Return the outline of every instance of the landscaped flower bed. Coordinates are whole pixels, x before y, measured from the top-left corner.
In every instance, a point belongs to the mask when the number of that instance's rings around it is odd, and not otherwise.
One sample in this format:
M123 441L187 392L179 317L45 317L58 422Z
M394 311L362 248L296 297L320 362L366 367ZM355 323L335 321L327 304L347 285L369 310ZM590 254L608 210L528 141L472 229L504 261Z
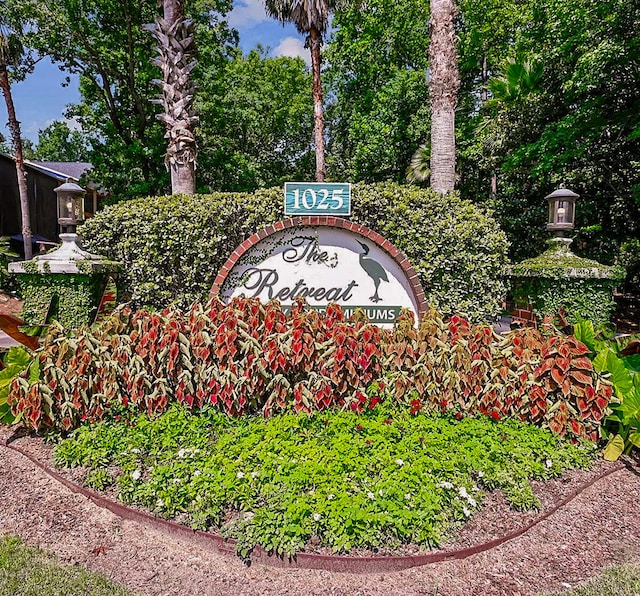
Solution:
M310 417L284 413L268 419L252 416L231 418L209 407L195 416L176 404L162 415L151 420L144 415L82 427L56 447L55 458L59 466L87 466L86 484L94 488L114 490L121 501L143 507L158 515L238 539L237 550L244 557L258 544L268 551L291 554L304 549L344 552L357 548L393 550L406 543L425 549L439 544L479 508L486 492L500 487L513 507L526 510L538 506L528 481L558 476L564 469L588 466L596 454L591 441L573 445L547 431L519 421L498 421L487 415L457 420L453 416L412 414L408 408L386 401L358 414L352 411L327 411Z
M435 311L426 312L416 328L411 312L402 312L393 330L384 330L368 323L358 314L348 321L339 306L331 303L324 314L306 308L302 301L295 304L290 314L285 314L277 300L264 304L254 299L236 298L226 305L214 299L207 306L195 304L188 313L169 309L161 313L123 310L101 326L80 330L70 338L62 329L51 329L29 372L15 378L7 399L14 415L36 430L52 427L67 431L86 421L95 422L125 406L151 415L163 413L171 403L180 402L194 411L213 406L231 416L259 413L268 416L287 411L309 414L330 409L350 409L358 413L389 397L415 412L448 411L460 417L482 413L498 419L515 418L546 427L561 436L598 440L601 421L612 395L612 385L594 370L587 347L574 338L559 334L546 336L530 328L498 337L489 325L473 325L458 315L445 322Z

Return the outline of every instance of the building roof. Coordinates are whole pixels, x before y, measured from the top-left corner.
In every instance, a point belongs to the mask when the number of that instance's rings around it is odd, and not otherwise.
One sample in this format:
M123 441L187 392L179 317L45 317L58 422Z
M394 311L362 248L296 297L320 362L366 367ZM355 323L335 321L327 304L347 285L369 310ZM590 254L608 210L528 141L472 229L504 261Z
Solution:
M65 181L68 177L78 181L83 174L92 168L92 164L85 162L63 162L45 161L25 160L25 164L57 179Z

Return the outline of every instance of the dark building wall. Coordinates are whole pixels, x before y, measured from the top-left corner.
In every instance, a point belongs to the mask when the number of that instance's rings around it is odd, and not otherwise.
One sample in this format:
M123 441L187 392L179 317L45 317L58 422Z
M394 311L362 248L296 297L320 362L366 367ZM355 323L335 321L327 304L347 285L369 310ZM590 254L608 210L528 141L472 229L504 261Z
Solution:
M27 186L29 195L32 233L53 241L57 241L58 231L56 197L54 190L61 182L27 167ZM10 158L0 155L0 235L7 236L21 233L21 220L19 195L15 162Z
M20 223L20 211L19 206L17 180L15 164L12 160L0 155L0 236L8 236L19 233L21 228Z

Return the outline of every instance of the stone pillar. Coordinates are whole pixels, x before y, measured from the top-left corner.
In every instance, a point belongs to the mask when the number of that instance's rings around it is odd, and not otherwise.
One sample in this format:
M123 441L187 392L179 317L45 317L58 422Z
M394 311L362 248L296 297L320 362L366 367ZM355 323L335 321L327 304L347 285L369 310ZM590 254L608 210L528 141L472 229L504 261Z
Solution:
M625 273L621 267L602 265L596 261L577 257L569 248L572 239L562 238L553 238L548 241L549 247L541 256L513 265L510 273L515 304L512 321L535 327L542 325L575 323L580 319L589 319L597 326L608 322L615 306L612 296L614 288L624 279Z
M110 294L117 272L121 270L121 264L84 251L79 244L79 237L76 233L60 234L62 246L52 253L39 256L29 261L18 262L9 264L9 271L17 276L24 297L23 318L28 325L44 325L56 319L65 329L92 324L95 320L105 293Z

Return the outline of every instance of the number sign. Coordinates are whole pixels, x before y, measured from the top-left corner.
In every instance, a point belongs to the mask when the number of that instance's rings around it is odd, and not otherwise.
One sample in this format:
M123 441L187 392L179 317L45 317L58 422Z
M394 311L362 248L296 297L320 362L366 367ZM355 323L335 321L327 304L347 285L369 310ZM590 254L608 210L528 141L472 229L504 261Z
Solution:
M285 186L285 215L337 215L342 216L351 214L351 183L321 183L287 182Z

